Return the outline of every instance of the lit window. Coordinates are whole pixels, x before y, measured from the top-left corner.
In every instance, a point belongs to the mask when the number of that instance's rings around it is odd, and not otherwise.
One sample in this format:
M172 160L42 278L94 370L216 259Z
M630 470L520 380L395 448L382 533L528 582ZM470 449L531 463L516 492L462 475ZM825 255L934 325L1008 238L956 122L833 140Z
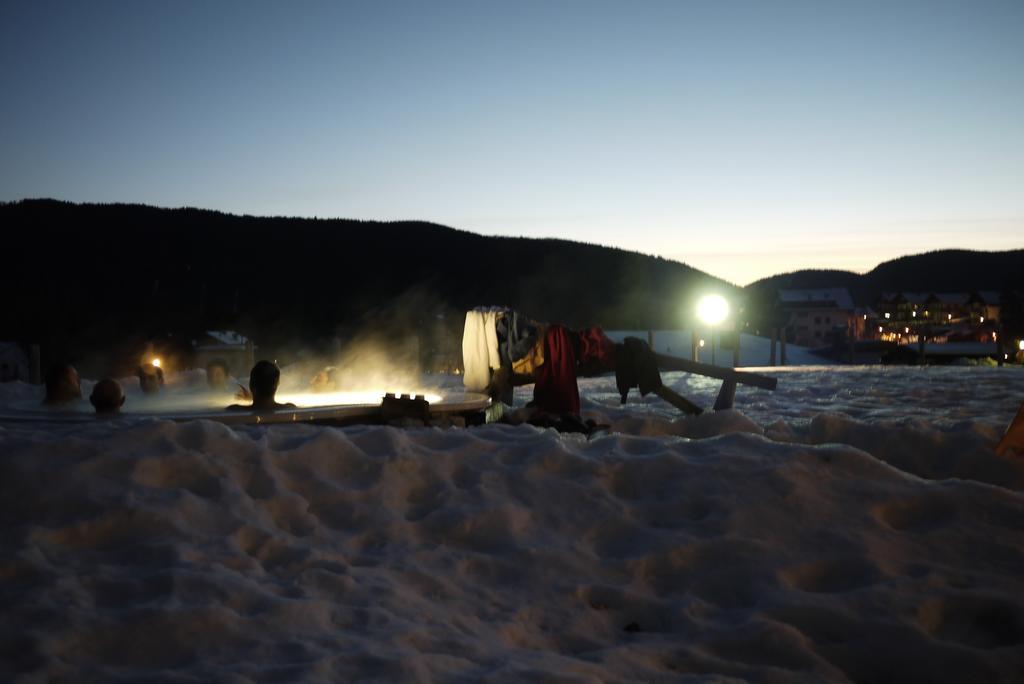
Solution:
M890 319L890 314L891 313L887 312L883 314L885 319Z

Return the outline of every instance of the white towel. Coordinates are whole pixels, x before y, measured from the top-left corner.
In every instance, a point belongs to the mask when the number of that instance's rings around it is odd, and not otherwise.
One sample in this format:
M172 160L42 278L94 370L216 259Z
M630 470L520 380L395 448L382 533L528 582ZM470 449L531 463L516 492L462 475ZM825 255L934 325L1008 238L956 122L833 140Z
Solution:
M500 362L496 326L497 318L500 312L496 310L486 311L467 311L464 328L463 343L464 386L471 391L483 391L490 382L490 370L500 368Z

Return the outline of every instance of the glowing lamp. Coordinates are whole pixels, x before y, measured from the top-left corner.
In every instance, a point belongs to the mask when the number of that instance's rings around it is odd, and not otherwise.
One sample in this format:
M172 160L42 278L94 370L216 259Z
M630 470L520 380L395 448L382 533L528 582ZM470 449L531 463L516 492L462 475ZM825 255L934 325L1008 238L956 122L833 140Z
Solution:
M151 364L155 367L160 368L162 365L162 361L161 359L157 357L152 359Z
M951 314L947 314L947 320L952 320L952 314L950 313Z
M979 323L984 323L985 319L985 317L984 316L980 316Z
M889 312L885 312L884 314L884 318L886 319L890 319L890 314Z
M719 295L713 294L702 297L699 301L697 307L697 314L699 319L706 324L714 326L724 321L729 316L729 305L725 298Z
M1023 352L1024 352L1024 339L1023 339L1019 341L1018 345L1018 349Z
M705 341L702 339L700 339L699 342L699 347L702 348L705 346Z

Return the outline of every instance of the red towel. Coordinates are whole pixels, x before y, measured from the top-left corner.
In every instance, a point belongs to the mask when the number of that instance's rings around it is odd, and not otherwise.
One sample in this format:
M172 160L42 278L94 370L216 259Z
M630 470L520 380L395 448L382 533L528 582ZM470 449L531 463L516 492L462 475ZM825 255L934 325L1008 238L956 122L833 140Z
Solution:
M538 368L534 391L534 402L541 411L559 415L568 413L579 416L580 410L580 401L576 378L576 358L571 338L572 332L563 326L553 325L547 329L545 337L545 359L543 364Z

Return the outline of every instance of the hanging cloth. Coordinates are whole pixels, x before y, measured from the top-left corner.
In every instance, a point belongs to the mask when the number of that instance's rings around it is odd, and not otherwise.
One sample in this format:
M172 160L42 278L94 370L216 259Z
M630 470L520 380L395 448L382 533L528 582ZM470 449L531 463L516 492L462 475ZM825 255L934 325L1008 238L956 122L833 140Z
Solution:
M534 390L534 404L543 412L559 415L564 414L580 415L580 401L576 377L576 354L573 343L571 331L560 325L551 325L545 333L544 362L538 369Z
M496 328L497 318L500 312L496 310L475 310L467 312L464 326L463 347L464 386L471 391L482 391L489 385L491 370L501 367Z

